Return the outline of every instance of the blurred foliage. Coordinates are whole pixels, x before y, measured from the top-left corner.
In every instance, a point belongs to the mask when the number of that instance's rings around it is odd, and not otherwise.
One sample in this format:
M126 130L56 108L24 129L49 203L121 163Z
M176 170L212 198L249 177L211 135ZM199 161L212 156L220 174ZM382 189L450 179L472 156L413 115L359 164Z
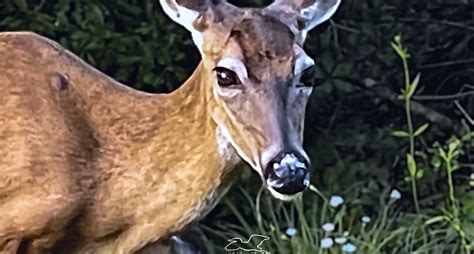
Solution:
M401 34L403 42L410 54L409 65L413 73L420 73L421 79L415 93L412 97L415 129L427 122L431 125L415 142L415 159L418 165L417 182L422 218L430 218L450 209L449 190L453 187L460 208L456 210L470 236L474 236L474 177L473 125L474 109L474 4L473 0L421 0L415 1L345 0L334 18L311 32L305 46L309 54L317 59L316 71L309 77L309 82L317 84L308 108L306 124L305 146L313 162L313 182L323 193L344 195L351 205L351 212L345 220L354 222L362 214L380 214L380 193L391 188L399 188L404 199L395 205L398 212L414 213L414 208L405 158L409 150L408 140L392 135L395 131L406 129L406 116L402 101L397 97L404 85L402 63L390 45L395 35ZM55 40L97 68L118 80L135 88L151 92L171 92L189 76L199 61L200 57L188 33L164 15L156 0L122 0L100 1L74 0L1 0L0 5L0 31L31 30ZM231 208L223 203L217 207L205 224L214 225L221 222L242 224ZM448 172L443 169L444 162L439 150L454 141L459 140L459 154L449 163L455 170ZM255 197L260 185L259 179L250 174L251 170L244 168L238 185ZM227 203L244 204L246 199L235 189L226 197ZM243 206L239 208L240 217L253 220L255 208ZM232 1L239 6L262 6L270 1L244 1ZM411 224L410 217L403 217L399 225ZM453 175L452 186L446 181L449 172ZM308 198L307 204L314 204L314 198Z
M37 1L15 0L0 1L0 30L31 30L60 42L64 46L94 66L120 81L146 91L168 92L176 88L186 77L199 60L199 55L192 45L190 38L184 30L176 26L163 14L156 1L149 0L145 1L104 1L98 2L82 0Z

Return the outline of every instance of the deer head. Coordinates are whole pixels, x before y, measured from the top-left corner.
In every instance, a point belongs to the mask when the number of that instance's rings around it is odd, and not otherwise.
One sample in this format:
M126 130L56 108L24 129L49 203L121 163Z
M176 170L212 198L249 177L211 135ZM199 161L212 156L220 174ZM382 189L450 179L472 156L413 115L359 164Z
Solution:
M174 21L182 25L192 33L192 37L202 56L203 71L200 78L204 82L208 113L237 152L261 177L272 194L281 199L287 199L309 186L309 160L302 147L303 127L306 104L313 88L300 82L300 78L305 70L315 63L303 50L303 44L308 31L331 17L339 5L341 0L278 0L269 6L261 9L239 8L232 5L223 0L160 0L163 9Z

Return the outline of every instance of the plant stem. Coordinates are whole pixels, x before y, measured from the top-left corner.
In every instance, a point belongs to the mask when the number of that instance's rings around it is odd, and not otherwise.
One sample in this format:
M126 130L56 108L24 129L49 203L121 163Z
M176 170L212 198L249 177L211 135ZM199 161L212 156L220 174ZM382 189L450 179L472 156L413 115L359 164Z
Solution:
M410 75L407 61L406 57L402 57L403 66L404 70L405 82L405 94L404 98L405 100L405 109L407 121L409 137L409 154L415 159L415 139L411 113L411 106L410 104L411 100L411 96L409 95L410 87ZM416 212L418 213L420 212L418 200L417 187L416 182L417 172L415 171L414 175L410 174L411 179L411 185L414 203Z
M451 222L451 224L458 233L461 239L461 243L464 249L465 253L470 253L470 245L467 244L465 233L460 223L459 212L459 208L455 197L453 181L452 176L452 163L453 157L450 152L447 157L443 158L446 164L446 168L448 177L448 182L449 194L448 194L453 215L453 219L449 221Z
M411 97L408 93L410 89L410 74L408 65L407 60L406 58L402 58L405 80L405 107L407 122L410 141L409 153L413 156L414 156L414 139L415 139L414 135L414 131L411 114Z
M453 208L453 214L454 212L456 217L457 215L457 209L455 205L455 200L453 183L452 176L452 167L451 162L452 161L448 160L446 162L448 177L449 194L449 198L451 203L452 210Z
M414 152L414 146L415 140L413 126L411 117L410 106L410 98L407 98L405 102L406 106L406 111L408 128L410 143L410 154L413 158L415 157ZM419 213L420 211L418 202L417 185L417 173L415 170L415 172L411 177L411 183L412 191L415 207L416 212Z

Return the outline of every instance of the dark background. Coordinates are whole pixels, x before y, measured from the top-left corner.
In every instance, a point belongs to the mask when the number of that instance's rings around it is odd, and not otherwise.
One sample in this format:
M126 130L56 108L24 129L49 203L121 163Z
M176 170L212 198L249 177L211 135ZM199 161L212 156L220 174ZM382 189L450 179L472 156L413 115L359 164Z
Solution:
M474 74L474 2L470 0L420 0L414 1L344 0L340 9L331 21L320 26L311 32L305 46L308 53L317 60L317 68L308 78L316 87L309 104L306 123L305 146L313 162L314 183L325 194L342 193L348 202L347 223L358 223L357 217L364 213L375 214L380 210L379 196L385 189L398 188L405 198L398 203L391 216L417 215L427 219L449 209L447 173L440 161L438 147L446 147L455 140L460 140L460 153L454 160L453 182L460 212L455 216L469 238L474 235L474 196L470 179L474 166L473 162ZM165 16L156 0L111 0L107 1L63 0L0 0L0 31L31 30L57 41L92 65L119 81L141 90L151 92L172 92L189 76L201 58L188 33ZM421 211L415 211L407 170L405 156L408 151L408 139L393 136L391 132L406 129L406 117L403 101L397 98L404 85L402 63L391 46L395 35L400 35L411 56L408 62L412 78L420 72L421 80L411 106L415 128L429 122L428 130L416 139L416 159L420 173L417 182ZM240 187L253 198L260 187L259 179L244 169L237 188L233 189L226 199L227 203L241 202ZM204 228L213 228L217 223L242 224L224 201L203 223ZM460 245L459 231L450 229L453 223L445 223L439 227L446 230L446 235L455 237L444 246ZM261 6L271 1L230 1L240 6ZM242 216L251 221L254 210L250 207L241 209ZM310 197L302 205L308 205L314 198Z

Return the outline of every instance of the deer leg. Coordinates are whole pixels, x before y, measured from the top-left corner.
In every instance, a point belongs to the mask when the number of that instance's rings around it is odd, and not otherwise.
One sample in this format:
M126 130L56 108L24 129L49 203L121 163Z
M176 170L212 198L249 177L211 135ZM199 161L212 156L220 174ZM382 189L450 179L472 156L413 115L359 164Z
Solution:
M75 199L66 194L55 194L45 193L43 188L43 193L39 191L31 192L36 194L17 194L4 203L0 204L0 253L17 253L19 246L21 245L22 253L34 254L39 253L49 253L54 245L63 235L64 230L76 213L78 204Z
M156 253L163 254L203 254L208 252L201 249L196 248L195 243L187 242L178 236L174 235L170 239L169 241L163 241L155 242L148 244L137 252L134 254L158 254Z
M170 243L168 242L170 241L158 241L160 242L155 242L148 244L144 247L135 253L136 254L155 254L159 253L162 254L173 254L177 252L172 252L172 248Z
M189 228L185 230L181 231L177 233L171 237L171 245L174 253L179 254L208 254L213 253L209 246L209 241L201 231L197 228Z
M53 252L53 249L60 239L61 240L64 235L62 230L57 230L57 231L45 234L39 237L33 238L28 242L27 251L28 254L34 254L49 253Z
M15 254L18 252L20 245L21 241L22 240L18 238L14 238L0 237L0 254Z
M177 233L172 236L169 240L165 241L154 242L147 245L135 254L154 254L158 253L169 254L204 254L213 253L208 249L207 239L205 239L202 233L192 229L188 229Z

